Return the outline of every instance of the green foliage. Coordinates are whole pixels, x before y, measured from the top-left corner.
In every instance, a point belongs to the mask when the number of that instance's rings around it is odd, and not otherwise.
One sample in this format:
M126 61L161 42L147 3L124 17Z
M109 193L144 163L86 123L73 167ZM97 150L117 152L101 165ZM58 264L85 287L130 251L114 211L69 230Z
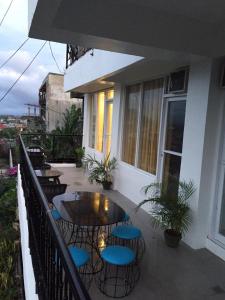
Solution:
M75 149L75 159L76 161L80 161L84 158L85 152L85 147L79 147Z
M16 179L11 179L1 178L0 183L0 299L4 299L9 300L16 299L17 293L16 283L14 278L15 264L16 259L18 250L16 245L16 241L18 238L18 232L14 228L14 224L16 217L17 198L16 191Z
M153 224L156 226L160 226L164 229L170 229L177 233L183 233L187 231L191 223L190 208L187 202L196 190L192 181L187 182L181 181L177 182L178 192L174 193L168 193L168 189L162 184L158 183L153 183L145 187L144 188L145 195L149 197L144 200L138 205L137 210L143 205L147 203L153 204L151 212L154 218Z
M112 158L110 161L110 152L103 160L99 161L94 157L96 156L87 155L84 159L84 163L87 168L88 168L89 172L89 180L92 184L94 180L98 183L108 182L112 182L112 172L116 167L116 162L117 164L116 158Z
M11 227L16 218L16 188L14 187L15 188L11 188L4 192L0 199L0 224L1 228L8 228L9 226Z
M14 266L15 262L14 258L16 254L17 249L14 241L7 239L2 239L1 237L0 242L0 299L7 299L11 300L15 298L17 290L16 290L13 273L14 273Z
M15 179L13 178L9 178L7 179L3 177L2 179L0 176L0 197L6 192L10 190L11 189L15 188Z
M18 133L17 134L17 129L15 128L4 128L4 129L0 131L0 138L13 139L15 139L16 138Z
M83 124L82 117L82 110L74 105L73 104L69 110L68 108L64 114L63 121L63 125L60 129L60 127L55 128L57 129L51 132L53 133L58 134L64 134L81 135L82 133Z

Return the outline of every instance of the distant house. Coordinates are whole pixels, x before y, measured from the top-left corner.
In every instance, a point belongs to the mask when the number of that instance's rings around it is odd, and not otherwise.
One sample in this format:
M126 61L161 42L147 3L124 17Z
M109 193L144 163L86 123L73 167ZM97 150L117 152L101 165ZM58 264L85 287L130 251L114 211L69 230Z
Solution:
M40 115L42 119L45 123L47 133L53 131L57 126L61 127L63 124L63 115L67 109L69 109L74 103L78 107L82 108L83 99L73 98L72 97L71 93L64 92L64 75L52 73L49 73L44 80L39 90L39 97Z
M0 123L0 131L6 128L6 126L7 125Z

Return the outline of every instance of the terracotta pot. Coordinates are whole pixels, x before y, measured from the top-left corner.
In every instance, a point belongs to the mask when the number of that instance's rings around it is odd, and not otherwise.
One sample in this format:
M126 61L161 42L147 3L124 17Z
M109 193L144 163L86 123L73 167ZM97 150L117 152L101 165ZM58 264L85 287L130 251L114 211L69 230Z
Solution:
M168 246L173 248L177 248L179 245L179 243L182 237L181 233L177 233L177 232L171 229L168 229L164 231L164 235L165 241L167 245Z

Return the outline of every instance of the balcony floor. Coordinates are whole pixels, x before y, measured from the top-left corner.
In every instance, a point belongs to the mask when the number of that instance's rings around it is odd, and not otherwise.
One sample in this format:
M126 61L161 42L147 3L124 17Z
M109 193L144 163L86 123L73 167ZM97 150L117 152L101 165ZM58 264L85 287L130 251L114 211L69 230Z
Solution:
M126 210L131 217L133 223L141 228L146 244L146 251L141 266L141 277L136 287L130 295L124 298L128 300L135 300L139 298L155 300L191 300L212 299L214 300L225 299L225 262L220 259L205 249L197 250L193 250L182 242L178 249L172 249L167 247L164 242L162 232L152 228L150 216L143 210L134 213L135 205L128 199L116 191L102 191L101 187L94 184L92 186L88 181L84 173L83 169L76 169L73 167L61 167L60 169L64 174L61 178L61 183L68 183L67 191L81 190L102 192L107 194L110 198ZM100 293L93 282L89 292L93 300L101 300L109 298Z

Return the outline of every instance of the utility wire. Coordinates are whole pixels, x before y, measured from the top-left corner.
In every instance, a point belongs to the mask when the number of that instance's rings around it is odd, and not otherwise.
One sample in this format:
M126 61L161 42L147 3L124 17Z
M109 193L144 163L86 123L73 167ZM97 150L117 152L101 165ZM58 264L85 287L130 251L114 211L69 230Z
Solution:
M50 41L49 40L49 45L50 51L54 61L55 61L55 63L59 71L59 73L63 73L64 75L64 71L62 72L57 62L52 49Z
M11 1L4 15L3 16L2 21L1 19L0 26L1 26L6 16L7 15L10 8L14 0L11 0Z
M28 69L32 64L41 51L44 47L47 42L46 40L42 45L41 47L33 58L28 65L24 70L22 73L11 86L5 93L1 98L0 101L0 104L9 93L21 78Z
M17 48L19 49L17 49L13 52L11 56L9 56L7 60L3 63L0 65L0 69L4 67L15 55L24 45L25 43L26 45L26 43L30 38L29 37Z

